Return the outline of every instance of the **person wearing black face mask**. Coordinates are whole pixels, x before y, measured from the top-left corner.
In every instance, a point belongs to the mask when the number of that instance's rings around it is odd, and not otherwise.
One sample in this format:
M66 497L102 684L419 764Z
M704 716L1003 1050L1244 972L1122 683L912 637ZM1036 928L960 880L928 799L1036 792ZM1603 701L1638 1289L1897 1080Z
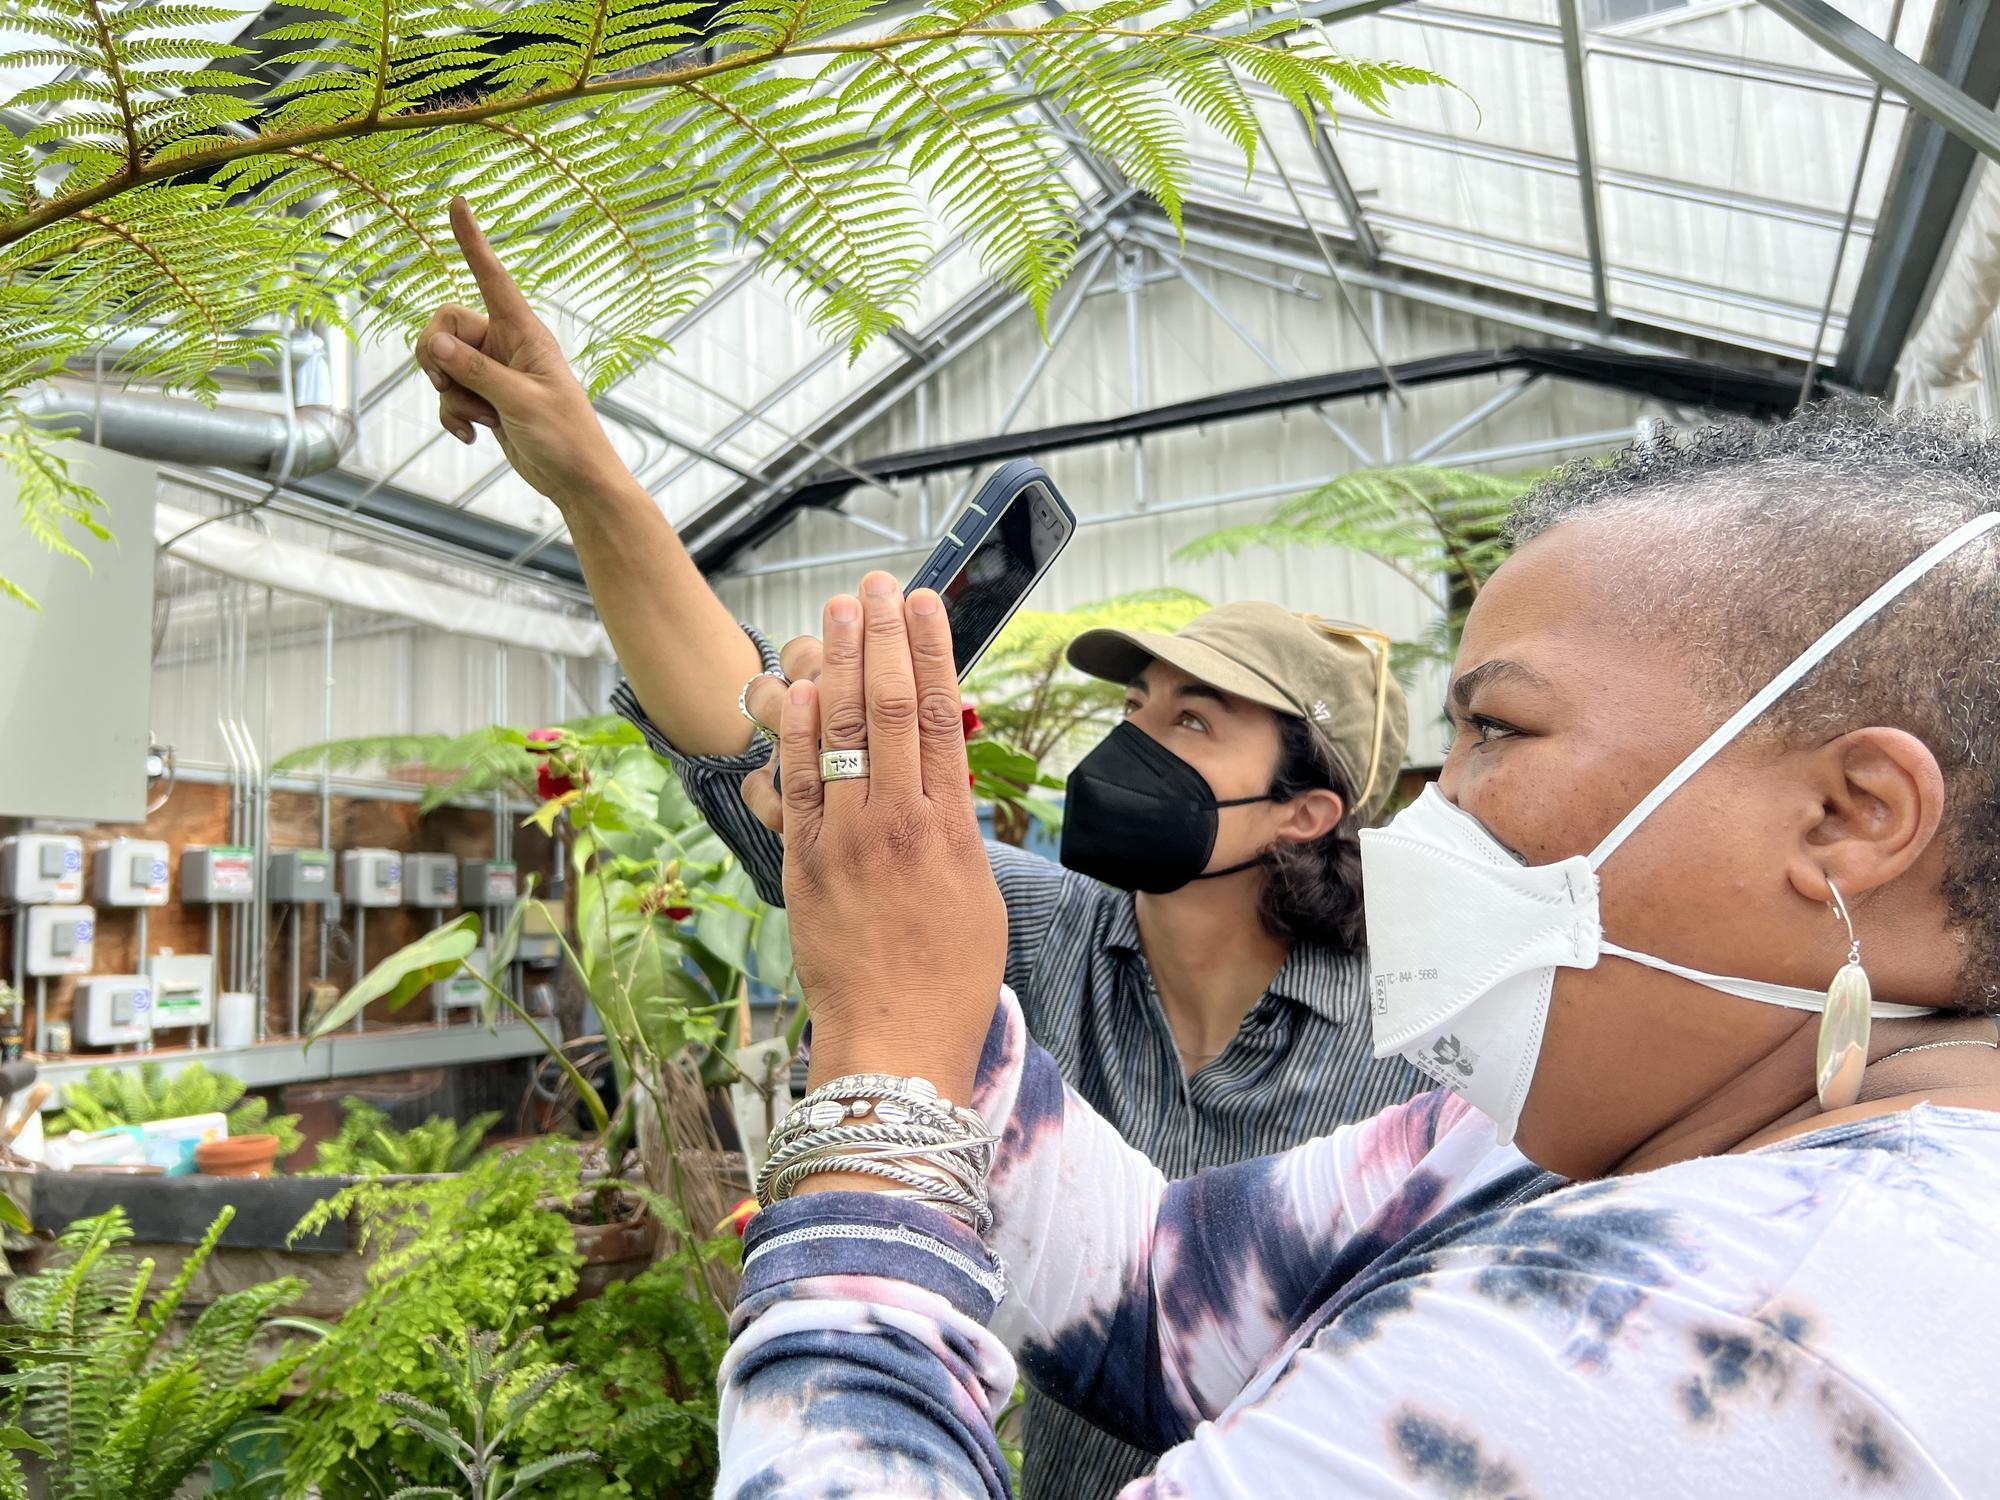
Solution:
M1005 844L989 846L1009 919L1008 978L1033 1032L1080 1094L1171 1177L1279 1150L1410 1097L1422 1081L1405 1061L1372 1059L1357 831L1376 818L1400 768L1408 717L1380 636L1249 603L1219 607L1174 636L1091 633L1071 650L1079 668L1128 686L1127 717L1071 778L1063 867ZM487 314L444 308L419 342L419 358L440 394L440 421L464 442L477 422L494 430L516 472L559 507L627 676L614 701L676 765L691 796L769 901L782 902L781 810L770 781L768 748L744 716L776 728L784 694L777 651L738 624L703 579L660 508L624 467L557 347L459 205L453 225L485 293ZM1148 1459L1038 1396L1029 1401L1026 1500L1106 1497L1151 1465ZM860 601L842 597L827 607L826 638L850 664L862 653ZM787 646L781 665L794 679L819 674L819 640ZM876 572L863 591L892 596L896 580Z

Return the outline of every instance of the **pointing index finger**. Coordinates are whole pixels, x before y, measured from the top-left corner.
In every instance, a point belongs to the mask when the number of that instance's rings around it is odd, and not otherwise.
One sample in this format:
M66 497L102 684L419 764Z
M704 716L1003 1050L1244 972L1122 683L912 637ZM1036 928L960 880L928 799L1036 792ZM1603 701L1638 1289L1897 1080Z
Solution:
M450 204L450 216L454 236L482 294L489 315L503 314L535 321L535 316L526 298L485 237L467 201L462 197L455 197Z

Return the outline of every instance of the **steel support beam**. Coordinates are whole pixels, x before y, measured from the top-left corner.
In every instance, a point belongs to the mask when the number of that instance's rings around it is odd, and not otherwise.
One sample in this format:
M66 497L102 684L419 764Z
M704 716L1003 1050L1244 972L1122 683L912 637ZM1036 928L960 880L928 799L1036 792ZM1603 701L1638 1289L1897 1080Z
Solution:
M1562 43L1582 217L1582 225L1598 328L1607 333L1613 326L1592 131L1582 23L1578 8L1581 0L1556 0L1562 35Z
M1157 242L1142 232L1138 237L1168 260L1185 283L1250 353L1273 374L1286 381L1294 377L1230 311L1205 283ZM1345 445L1363 466L1372 466L1376 461L1324 408L1314 408L1315 412L1331 433ZM1382 461L1388 460L1385 450Z
M1300 495L1326 486L1350 470L1206 495L1180 498L1147 506L1079 515L1078 526L1090 528L1198 510L1217 509L1253 501ZM1600 449L1630 441L1633 432L1628 427L1571 434L1451 455L1458 464L1507 463L1575 450ZM724 570L730 578L766 577L830 566L851 566L869 562L882 562L905 554L900 549L874 548L788 559Z
M1874 91L1852 180L1843 229L1835 248L1821 315L1800 387L1799 408L1802 412L1811 396L1840 283L1841 274L1867 171L1885 90L1878 84ZM1904 0L1894 0L1886 35L1894 43L1904 10Z
M1797 384L1791 376L1741 370L1698 361L1568 350L1519 347L1433 356L1400 363L1387 372L1363 368L1250 387L1119 416L1004 436L957 442L867 460L866 469L885 478L904 480L1026 456L1135 440L1150 435L1336 401L1386 395L1392 388L1435 384L1516 371L1600 384L1665 402L1684 401L1725 410L1768 415L1790 410ZM771 514L831 506L855 483L841 473L822 473L779 498ZM726 536L694 550L705 568L726 562L748 542L732 546Z
M1823 0L1762 0L1763 4L1820 45L1983 154L2000 161L2000 113L1966 93L1960 82L1941 67L1950 59L1933 55L1928 67L1912 59ZM1939 38L1948 33L1961 37L1984 32L1993 0L1945 0L1934 30L1930 53L1935 54Z
M1299 124L1314 152L1328 186L1348 222L1357 254L1368 265L1379 264L1381 257L1381 246L1368 221L1361 201L1327 132L1322 117L1315 111L1312 117L1299 116Z
M1960 210L1977 156L1973 146L1927 113L1912 115L1903 136L1847 321L1833 376L1836 384L1871 394L1884 394L1893 382L1895 366L1917 322L1955 235ZM1993 0L1944 0L1933 22L1921 69L1898 53L1894 55L1937 87L1959 91L1973 108L2000 98L2000 4Z

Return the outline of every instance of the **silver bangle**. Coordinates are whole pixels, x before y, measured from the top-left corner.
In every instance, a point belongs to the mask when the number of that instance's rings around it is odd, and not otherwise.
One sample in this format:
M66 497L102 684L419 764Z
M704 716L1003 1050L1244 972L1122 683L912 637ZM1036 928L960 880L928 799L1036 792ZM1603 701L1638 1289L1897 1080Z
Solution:
M771 1202L781 1202L792 1196L798 1184L813 1176L836 1171L872 1176L897 1184L896 1196L926 1203L951 1214L983 1237L992 1227L993 1215L983 1196L867 1156L850 1156L837 1152L794 1163L777 1182L771 1184Z

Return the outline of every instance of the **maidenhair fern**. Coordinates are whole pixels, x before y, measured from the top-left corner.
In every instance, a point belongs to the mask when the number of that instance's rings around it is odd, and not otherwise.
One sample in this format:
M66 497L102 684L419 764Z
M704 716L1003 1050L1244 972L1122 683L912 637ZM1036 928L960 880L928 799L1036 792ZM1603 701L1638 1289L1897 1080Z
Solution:
M1261 0L1119 0L1052 16L987 0L934 0L908 8L853 0L739 0L717 7L672 0L541 0L486 6L419 0L322 0L283 25L216 43L239 11L185 0L13 0L0 15L0 66L38 79L0 109L0 420L40 375L94 365L108 330L141 328L142 342L108 360L115 372L208 394L217 367L268 358L282 329L297 322L404 333L442 300L470 295L445 223L447 198L460 192L508 243L508 261L532 293L558 297L591 333L582 357L598 389L658 350L670 319L704 295L712 266L735 246L754 246L825 332L858 348L911 308L933 251L926 200L949 230L977 244L989 272L1044 311L1072 261L1080 209L1037 105L1066 109L1090 149L1177 218L1190 175L1182 112L1192 111L1252 156L1258 139L1247 84L1314 112L1341 96L1379 110L1391 89L1440 81L1424 69L1345 58L1301 17ZM21 500L44 544L69 547L67 527L92 528L87 503L42 474ZM0 444L0 462L27 463L19 437Z

